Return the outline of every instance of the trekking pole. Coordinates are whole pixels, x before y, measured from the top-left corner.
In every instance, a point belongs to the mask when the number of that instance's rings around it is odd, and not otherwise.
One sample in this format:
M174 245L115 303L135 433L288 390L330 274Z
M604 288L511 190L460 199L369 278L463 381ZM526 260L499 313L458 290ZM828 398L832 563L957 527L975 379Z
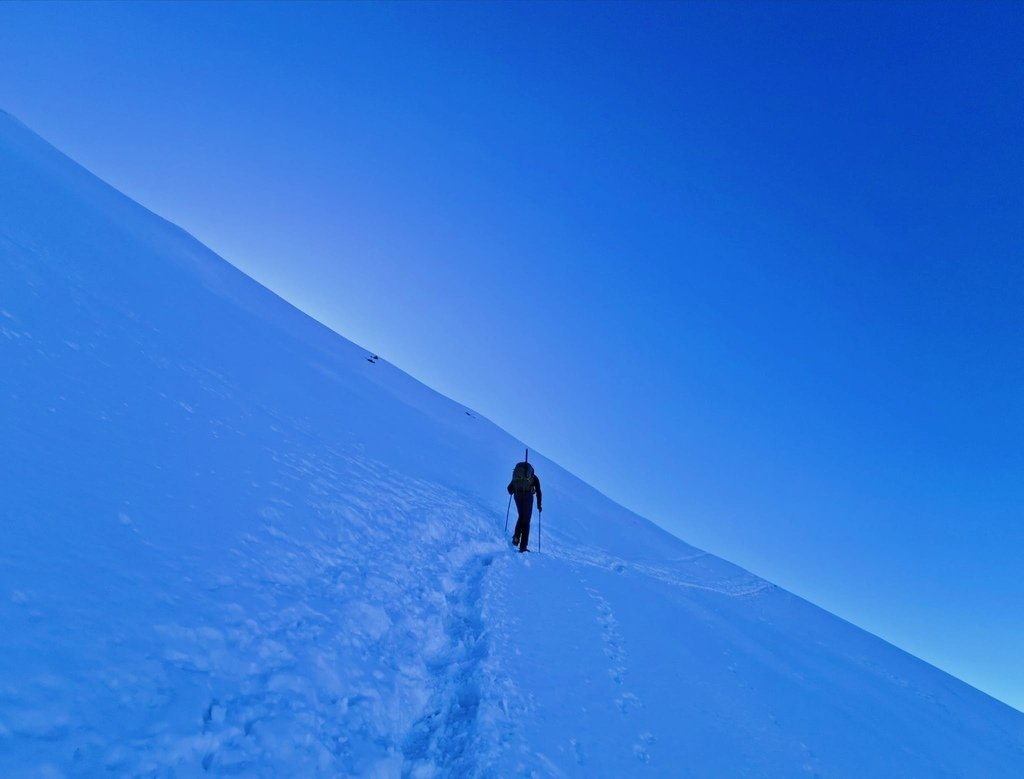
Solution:
M539 554L541 547L542 527L542 511L538 509L538 541L537 550Z
M504 532L508 533L507 532L508 523L511 501L512 503L512 496L510 493L509 500L506 515L505 527Z

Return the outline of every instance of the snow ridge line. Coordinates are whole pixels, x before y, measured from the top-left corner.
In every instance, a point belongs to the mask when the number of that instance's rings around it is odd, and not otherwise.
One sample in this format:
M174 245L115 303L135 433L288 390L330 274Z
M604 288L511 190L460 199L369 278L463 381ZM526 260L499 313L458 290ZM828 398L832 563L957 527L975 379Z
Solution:
M450 583L445 595L447 613L444 622L447 649L427 665L433 673L435 689L425 712L410 728L401 745L404 758L403 777L456 776L478 776L481 751L478 747L482 667L490 653L481 607L483 582L494 560L494 553L483 553L470 558Z

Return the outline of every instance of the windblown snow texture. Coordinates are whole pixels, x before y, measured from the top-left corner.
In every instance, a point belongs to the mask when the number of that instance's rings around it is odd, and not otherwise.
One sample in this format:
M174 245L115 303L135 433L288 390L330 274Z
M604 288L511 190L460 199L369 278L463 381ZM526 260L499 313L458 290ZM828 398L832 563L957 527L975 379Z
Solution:
M182 775L434 777L581 776L908 776L1018 777L1024 774L1024 715L774 586L684 543L624 510L541 456L532 456L545 487L542 554L514 555L504 535L505 485L524 444L301 314L171 225L106 186L6 115L0 115L0 418L5 452L0 513L0 776Z

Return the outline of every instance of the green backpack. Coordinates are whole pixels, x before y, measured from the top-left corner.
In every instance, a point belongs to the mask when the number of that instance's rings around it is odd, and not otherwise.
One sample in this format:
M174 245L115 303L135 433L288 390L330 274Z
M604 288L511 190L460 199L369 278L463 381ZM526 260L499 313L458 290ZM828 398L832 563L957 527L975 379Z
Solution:
M513 491L517 493L527 493L532 494L534 491L534 470L532 465L527 462L520 462L515 467L513 471L512 480Z

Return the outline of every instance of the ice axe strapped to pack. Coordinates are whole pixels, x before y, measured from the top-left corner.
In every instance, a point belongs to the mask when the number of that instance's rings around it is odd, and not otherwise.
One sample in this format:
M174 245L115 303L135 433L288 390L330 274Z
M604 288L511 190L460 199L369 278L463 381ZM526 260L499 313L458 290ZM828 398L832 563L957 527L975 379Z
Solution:
M535 473L533 467L528 461L528 450L526 450L526 457L523 462L518 463L514 468L512 478L512 486L515 493L524 493L533 494L535 490L534 485L534 479Z

